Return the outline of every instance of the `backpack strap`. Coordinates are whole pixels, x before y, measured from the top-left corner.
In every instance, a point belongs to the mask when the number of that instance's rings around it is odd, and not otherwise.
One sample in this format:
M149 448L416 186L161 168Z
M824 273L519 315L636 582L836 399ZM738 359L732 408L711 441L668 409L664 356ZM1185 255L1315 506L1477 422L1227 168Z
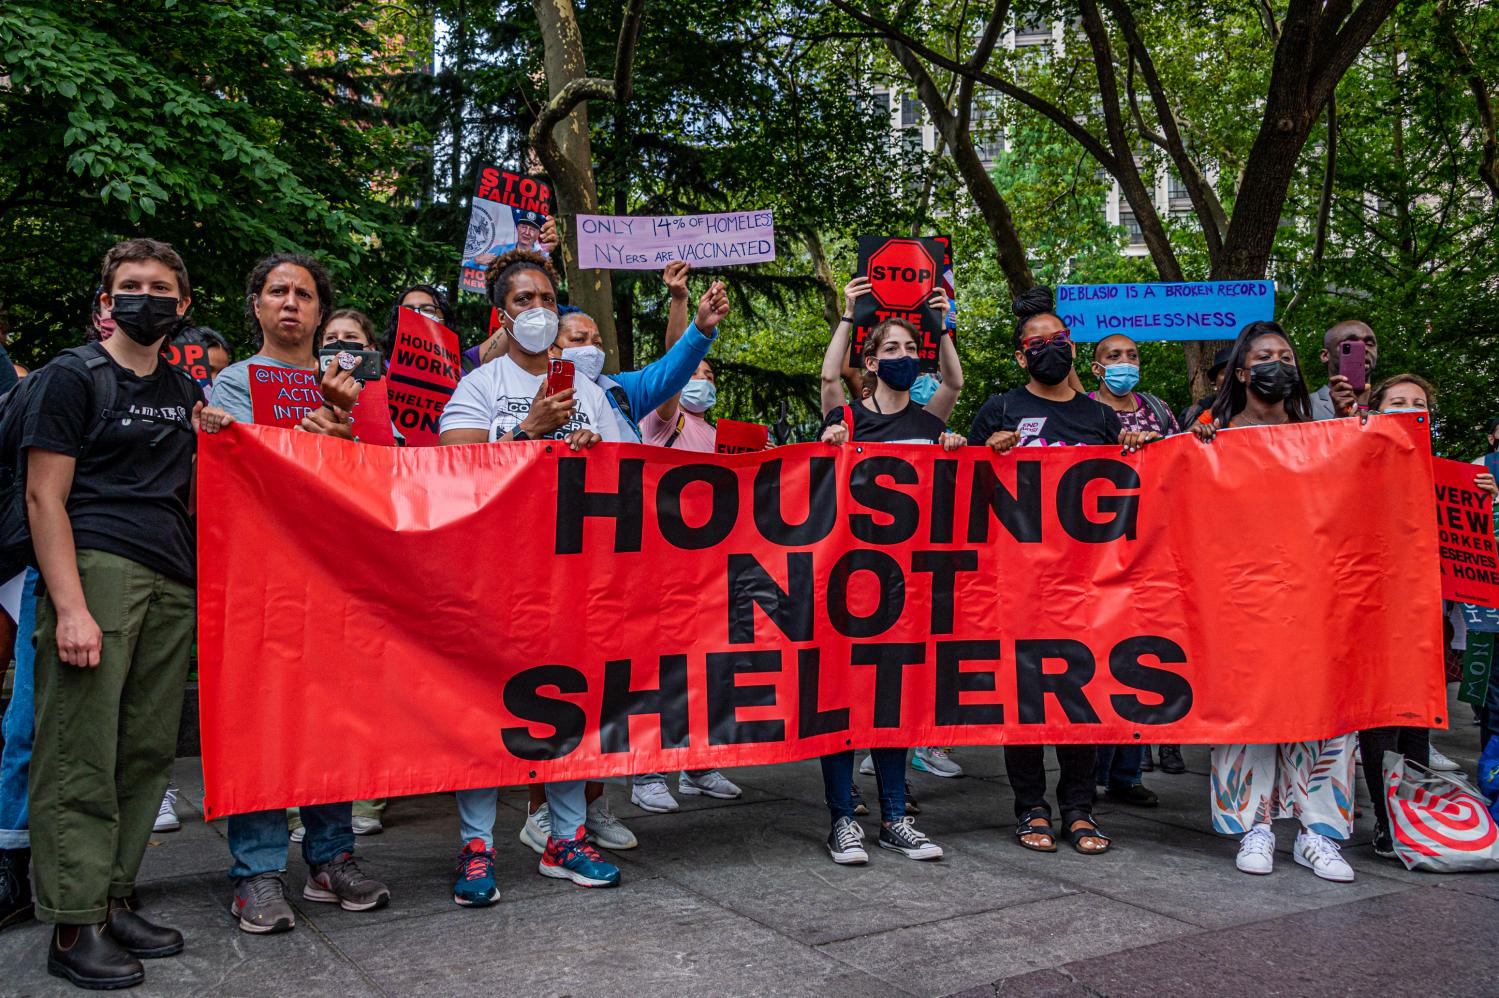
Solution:
M671 448L680 436L685 426L685 415L679 410L675 426L671 434L662 446Z
M1172 421L1170 410L1162 400L1151 393L1140 393L1143 401L1150 410L1161 428L1163 436L1169 434Z

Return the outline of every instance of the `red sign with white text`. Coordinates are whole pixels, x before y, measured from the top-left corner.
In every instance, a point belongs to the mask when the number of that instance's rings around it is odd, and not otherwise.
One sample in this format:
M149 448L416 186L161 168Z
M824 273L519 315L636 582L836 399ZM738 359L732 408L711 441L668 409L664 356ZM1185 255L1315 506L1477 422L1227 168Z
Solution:
M1434 463L1437 522L1440 547L1443 598L1499 609L1499 556L1496 552L1492 495L1474 486L1474 477L1487 471L1483 466L1437 458Z
M392 420L400 429L409 446L436 446L440 435L440 415L462 374L458 335L454 331L412 309L402 308L399 312L397 330L390 360L388 389Z
M322 406L324 400L319 386L321 374L315 370L306 370L251 364L248 370L253 417L256 425L289 428L298 427L305 416Z
M199 629L205 811L209 817L293 805L633 773L795 761L857 746L1293 742L1385 725L1440 726L1446 714L1431 457L1425 426L1394 416L1233 430L1207 445L1186 434L1123 456L1116 446L946 451L930 445L796 445L731 457L611 443L577 454L550 441L421 449L364 447L323 436L237 426L200 440ZM244 704L256 705L256 751L244 751Z

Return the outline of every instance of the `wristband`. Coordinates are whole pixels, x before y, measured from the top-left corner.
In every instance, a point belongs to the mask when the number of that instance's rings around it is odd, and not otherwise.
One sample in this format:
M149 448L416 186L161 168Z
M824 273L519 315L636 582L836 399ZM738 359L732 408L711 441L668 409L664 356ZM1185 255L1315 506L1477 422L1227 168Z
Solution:
M525 430L518 426L512 433L512 441L523 441L531 439Z
M846 314L841 317L840 322L843 323L847 323L850 325L854 325L854 316Z

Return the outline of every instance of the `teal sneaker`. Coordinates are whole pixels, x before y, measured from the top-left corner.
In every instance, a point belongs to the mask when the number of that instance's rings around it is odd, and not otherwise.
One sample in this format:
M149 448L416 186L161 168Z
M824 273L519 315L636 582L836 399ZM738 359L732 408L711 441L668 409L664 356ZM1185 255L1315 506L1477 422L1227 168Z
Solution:
M494 879L494 850L485 848L483 840L476 838L466 844L459 857L453 899L458 906L483 907L494 904L499 899L499 892Z
M588 887L613 887L619 884L621 875L618 868L604 860L593 846L587 841L585 829L580 827L575 838L568 841L549 836L545 851L537 867L542 875L559 879L567 879L578 885Z

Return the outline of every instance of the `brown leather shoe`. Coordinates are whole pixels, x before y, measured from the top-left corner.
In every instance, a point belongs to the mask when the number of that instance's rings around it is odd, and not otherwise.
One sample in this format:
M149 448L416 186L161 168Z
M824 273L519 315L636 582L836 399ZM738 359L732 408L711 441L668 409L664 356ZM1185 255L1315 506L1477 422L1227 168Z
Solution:
M127 988L141 984L144 979L144 970L139 960L128 952L108 934L104 922L91 925L57 925L54 929L48 954L47 967L49 974L67 979L80 988L95 990Z
M184 949L184 938L179 930L150 923L131 910L127 899L110 899L105 928L109 935L132 955L142 959L158 958L176 955Z

